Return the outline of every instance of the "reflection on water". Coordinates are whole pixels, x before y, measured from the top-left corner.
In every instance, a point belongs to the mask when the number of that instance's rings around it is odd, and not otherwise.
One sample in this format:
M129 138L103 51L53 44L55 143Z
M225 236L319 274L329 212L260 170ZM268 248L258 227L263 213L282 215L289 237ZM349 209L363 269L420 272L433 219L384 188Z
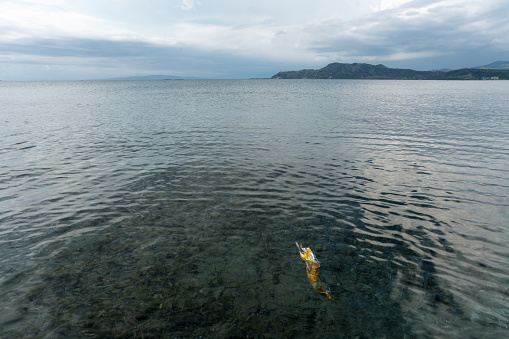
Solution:
M507 83L498 82L301 81L252 80L248 81L182 81L31 83L1 83L1 95L7 109L2 115L0 163L0 335L4 337L349 337L373 338L438 337L505 337L509 332L508 228L509 157ZM331 287L331 301L312 290L294 241L312 249L321 261L320 277Z

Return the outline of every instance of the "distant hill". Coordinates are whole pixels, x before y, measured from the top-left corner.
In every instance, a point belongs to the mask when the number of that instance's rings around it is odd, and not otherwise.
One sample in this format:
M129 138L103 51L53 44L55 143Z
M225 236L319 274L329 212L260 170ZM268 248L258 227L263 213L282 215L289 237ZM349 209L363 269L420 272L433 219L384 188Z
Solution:
M389 68L383 65L374 65L362 63L355 63L351 64L341 63L332 63L318 70L306 69L295 71L280 72L274 75L271 79L383 79L406 80L471 80L494 79L509 80L509 70L501 69L466 69L454 70L445 72L441 71L419 71L408 69L403 69Z
M441 69L433 69L429 71L442 72L448 72L453 70L449 68L443 68Z
M167 75L148 75L146 76L140 76L120 77L116 78L100 79L103 80L170 80L189 79L198 79L196 78L186 77L182 77Z
M480 66L474 67L472 68L479 69L502 69L509 70L509 61L498 61L494 62L484 66Z

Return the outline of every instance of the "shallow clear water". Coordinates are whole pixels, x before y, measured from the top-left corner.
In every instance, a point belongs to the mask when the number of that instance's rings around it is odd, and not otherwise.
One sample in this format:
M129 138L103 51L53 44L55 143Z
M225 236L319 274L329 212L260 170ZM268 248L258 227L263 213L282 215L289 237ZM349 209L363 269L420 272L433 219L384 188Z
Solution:
M509 337L509 81L435 81L193 80L189 81L0 82L0 336L9 338L126 337L358 337L362 338ZM322 264L320 276L330 286L331 302L312 290L294 241L311 248Z

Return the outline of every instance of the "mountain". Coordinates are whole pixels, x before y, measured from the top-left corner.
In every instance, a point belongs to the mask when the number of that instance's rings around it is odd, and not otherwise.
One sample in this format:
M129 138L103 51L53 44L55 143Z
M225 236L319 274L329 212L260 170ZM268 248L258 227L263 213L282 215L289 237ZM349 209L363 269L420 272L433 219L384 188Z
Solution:
M299 71L280 72L271 78L296 79L379 79L393 79L408 78L413 79L418 78L421 72L412 70L402 69L392 69L380 64L381 65L374 65L362 63L344 64L346 63L332 63L318 70L306 69Z
M433 69L429 71L442 72L448 72L453 70L449 68L443 68L441 69Z
M306 69L295 71L280 72L274 75L271 79L383 79L406 80L471 80L494 79L500 79L509 80L509 70L501 69L466 69L454 70L446 72L440 71L419 71L408 69L403 69L389 68L383 65L374 65L362 63L355 63L351 64L341 63L332 63L318 70Z
M497 61L495 62L494 62L484 66L480 66L474 67L472 68L479 69L505 69L505 70L509 69L509 61Z
M171 80L190 79L198 79L196 78L186 77L182 77L167 75L149 75L147 76L140 76L120 77L116 78L102 79L103 80Z

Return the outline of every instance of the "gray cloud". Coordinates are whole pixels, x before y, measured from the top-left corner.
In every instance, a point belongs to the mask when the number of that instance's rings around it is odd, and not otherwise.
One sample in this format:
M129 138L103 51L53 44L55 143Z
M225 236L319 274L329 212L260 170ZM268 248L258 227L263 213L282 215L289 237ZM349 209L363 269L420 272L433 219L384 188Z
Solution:
M47 79L82 79L147 74L162 74L184 76L220 78L246 78L259 76L267 77L276 73L283 67L283 63L271 62L255 57L238 56L228 51L202 49L192 46L180 44L172 46L155 44L143 41L115 41L96 39L76 39L63 38L59 39L25 39L13 42L0 42L0 49L4 55L3 64L16 64L31 65L31 78L36 80ZM56 70L62 72L57 75ZM289 64L294 67L298 65Z
M14 54L38 56L67 57L113 57L117 58L122 57L128 57L151 54L156 49L153 45L142 42L98 40L94 39L78 38L73 39L69 38L40 38L38 39L24 39L8 42L0 42L0 50Z
M310 28L307 35L310 49L321 55L338 57L347 60L372 59L380 61L389 61L411 59L431 59L439 56L458 55L473 53L478 55L481 49L487 54L498 55L509 52L509 44L504 44L502 40L509 35L509 26L504 14L509 12L508 4L501 2L479 2L472 8L473 3L467 1L464 6L457 3L452 6L442 1L414 1L396 9L377 12L359 19L347 22L331 21Z

